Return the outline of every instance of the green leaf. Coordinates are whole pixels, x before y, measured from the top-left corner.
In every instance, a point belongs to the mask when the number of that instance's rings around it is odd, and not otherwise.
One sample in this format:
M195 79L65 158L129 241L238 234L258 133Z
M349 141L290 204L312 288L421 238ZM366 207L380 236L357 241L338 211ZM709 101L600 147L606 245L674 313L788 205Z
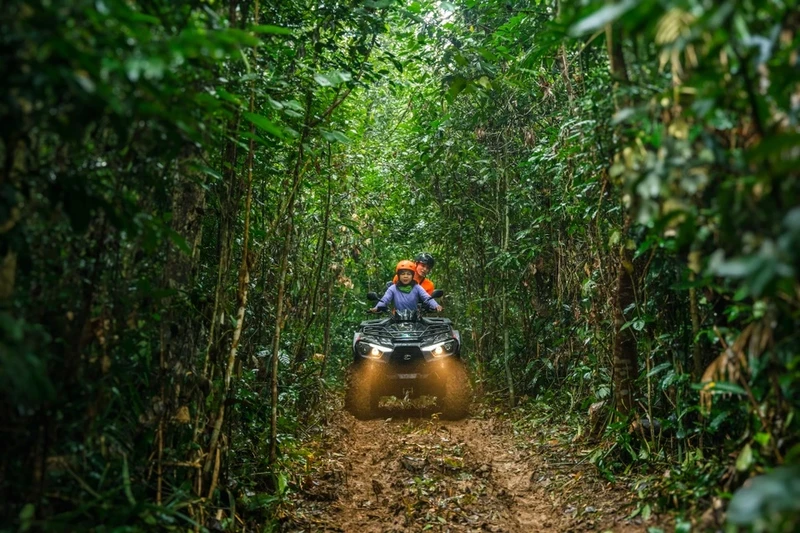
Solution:
M230 102L237 105L237 106L241 106L243 102L241 98L237 95L230 92L222 88L217 88L215 91L218 97L223 100Z
M315 82L324 87L334 87L351 80L352 76L349 72L343 71L334 71L324 74L318 73L314 75Z
M272 142L254 133L252 134L249 132L241 132L240 135L241 139L252 140L263 146L271 146ZM250 147L245 144L240 145L246 150Z
M199 164L195 164L190 167L199 172L206 174L219 181L223 180L223 176L217 171L207 166Z
M737 458L736 463L736 467L737 471L741 472L748 471L753 462L753 452L748 442L740 452Z
M304 113L305 111L304 107L296 100L289 100L285 101L279 101L286 109L290 109L299 113Z
M795 466L777 468L769 474L757 476L751 479L736 492L731 500L728 510L727 519L731 524L744 525L751 525L758 522L763 523L767 519L776 518L781 514L788 516L800 512L800 485L796 482L800 474L800 467Z
M167 229L168 235L173 244L174 244L184 253L191 256L192 250L185 238L181 235L175 231L171 229Z
M625 0L619 3L606 5L591 15L583 19L571 27L569 31L570 35L577 37L594 32L613 22L637 5L637 0Z
M624 108L618 111L613 115L611 123L613 125L618 125L638 116L639 112L638 109L627 107L629 108Z
M339 131L331 131L321 130L321 133L324 138L330 142L339 142L345 144L349 144L351 141L345 134Z
M759 443L762 447L766 447L769 442L771 437L769 433L762 432L758 432L754 437L754 440Z
M759 263L755 257L745 257L743 258L736 258L731 260L713 264L710 268L716 274L723 277L740 278L747 276L756 271L759 267Z
M33 524L33 521L35 517L35 507L33 503L28 503L24 505L19 514L19 519L20 523L19 532L25 532L29 530Z
M711 388L714 390L722 392L738 394L742 395L746 395L745 389L740 386L733 383L723 382L715 382Z
M91 79L86 71L81 70L74 73L74 77L76 81L81 87L82 89L88 93L94 93L96 89L96 85L92 79Z
M709 429L713 432L717 431L721 425L723 421L729 417L730 413L727 411L722 411L711 421L709 425Z
M293 31L292 29L271 25L257 25L251 27L251 31L255 33L267 34L282 35L292 35Z
M697 384L693 384L691 388L698 390L702 390L714 392L729 393L744 395L746 395L745 389L740 386L733 383L723 382L716 382L712 381L710 382Z
M796 207L792 209L785 215L783 223L786 228L790 230L796 231L800 231L800 207Z
M800 442L791 447L785 456L785 460L787 464L797 463L800 462Z
M642 520L647 521L651 517L652 511L650 504L645 504L642 510L641 514Z
M451 102L466 88L467 84L467 80L460 76L456 76L450 83L449 89L447 93L447 99Z
M695 288L708 286L711 282L711 278L706 276L707 277L699 277L693 281L683 281L675 283L670 286L670 289L675 290L687 290L691 288Z
M277 494L281 496L284 495L288 487L288 480L285 474L281 473L277 473Z
M621 328L620 331L624 331L626 329L630 327L637 331L641 331L645 325L645 319L636 319L625 323Z
M267 118L259 114L248 112L243 113L244 118L268 133L279 138L283 138L284 136L283 131Z
M651 377L656 374L662 371L672 367L672 363L670 362L667 362L660 364L653 368L651 370L647 375L647 377Z

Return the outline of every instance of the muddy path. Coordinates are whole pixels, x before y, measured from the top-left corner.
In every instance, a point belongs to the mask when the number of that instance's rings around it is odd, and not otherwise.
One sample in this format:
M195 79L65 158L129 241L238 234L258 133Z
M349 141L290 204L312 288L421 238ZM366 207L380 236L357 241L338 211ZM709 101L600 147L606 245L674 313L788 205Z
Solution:
M453 532L647 531L654 523L643 524L640 517L630 519L632 507L628 490L623 486L612 486L594 475L592 466L574 457L571 451L558 448L544 431L534 441L514 435L512 424L487 415L479 415L460 421L441 421L430 409L384 408L380 420L360 421L345 413L337 413L320 445L316 465L305 479L284 531L371 532L430 531Z

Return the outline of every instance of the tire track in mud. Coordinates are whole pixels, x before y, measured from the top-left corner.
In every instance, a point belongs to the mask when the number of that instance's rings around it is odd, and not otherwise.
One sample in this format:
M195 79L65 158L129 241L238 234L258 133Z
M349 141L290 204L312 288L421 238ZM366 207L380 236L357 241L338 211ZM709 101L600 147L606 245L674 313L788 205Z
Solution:
M562 531L646 531L645 527L619 521L619 515L585 523L564 512L564 499L535 480L549 474L547 463L515 445L513 435L507 424L492 418L475 418L458 421L441 421L432 413L417 409L384 411L382 420L359 421L346 414L339 414L332 425L339 435L329 441L319 460L321 464L314 478L307 485L284 531L377 533L411 531L472 532L490 531L515 533Z

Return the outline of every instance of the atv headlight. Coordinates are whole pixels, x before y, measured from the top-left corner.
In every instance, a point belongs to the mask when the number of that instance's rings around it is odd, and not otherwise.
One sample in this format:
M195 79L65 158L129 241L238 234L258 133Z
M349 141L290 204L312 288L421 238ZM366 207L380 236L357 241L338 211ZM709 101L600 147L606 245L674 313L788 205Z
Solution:
M455 351L457 343L456 343L455 339L450 339L450 340L437 343L427 346L422 347L422 350L426 351L431 353L433 357L440 357L453 354Z
M356 346L357 350L359 354L365 357L379 358L385 353L392 352L393 348L380 345L373 343L363 341L359 341Z

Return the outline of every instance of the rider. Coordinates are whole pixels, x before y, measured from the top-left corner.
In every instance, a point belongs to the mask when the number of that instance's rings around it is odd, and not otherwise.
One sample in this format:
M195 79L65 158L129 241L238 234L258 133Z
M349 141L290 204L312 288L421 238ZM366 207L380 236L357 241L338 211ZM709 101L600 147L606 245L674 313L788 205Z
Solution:
M432 295L435 287L433 283L427 276L432 270L435 262L433 257L430 253L422 252L417 255L414 260L416 264L414 272L414 280L430 295ZM395 276L392 282L396 284L398 280L398 276Z
M371 311L375 312L380 309L388 307L388 304L393 302L396 310L400 311L407 310L416 310L418 302L422 302L432 310L441 311L442 307L415 281L415 262L404 260L398 263L396 267L396 284L390 285L386 292L381 299Z

